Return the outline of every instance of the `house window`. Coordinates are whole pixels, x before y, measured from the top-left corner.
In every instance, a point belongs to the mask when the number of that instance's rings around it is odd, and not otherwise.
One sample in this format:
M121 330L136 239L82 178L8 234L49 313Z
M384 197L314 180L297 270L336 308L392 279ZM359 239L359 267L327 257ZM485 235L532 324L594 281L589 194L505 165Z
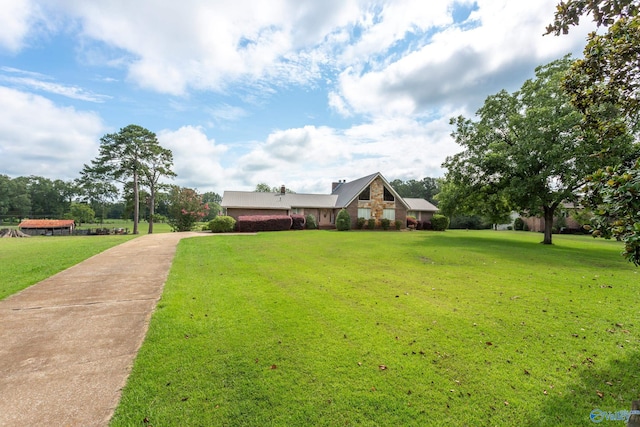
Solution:
M291 208L290 210L290 214L303 214L304 212L305 211L301 208Z
M386 201L393 202L395 200L393 195L385 186L384 188L384 192L383 197L385 202Z
M358 208L358 218L360 218L369 219L371 216L371 209L369 208Z
M370 187L367 187L366 189L361 192L358 198L358 200L370 200Z
M395 220L395 209L383 209L383 218L386 219L393 221Z

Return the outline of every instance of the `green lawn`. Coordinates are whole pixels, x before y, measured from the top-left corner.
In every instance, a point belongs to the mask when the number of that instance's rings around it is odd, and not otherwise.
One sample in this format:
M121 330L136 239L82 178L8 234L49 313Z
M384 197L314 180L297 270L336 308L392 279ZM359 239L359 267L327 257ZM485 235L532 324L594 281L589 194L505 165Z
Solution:
M593 425L588 416L595 407L611 412L630 409L631 401L640 397L640 360L638 330L639 271L620 257L620 244L578 236L554 236L555 246L542 246L540 234L484 231L410 232L361 232L309 231L188 239L181 241L165 290L111 425L116 426L336 426L341 425L392 426L432 425L563 426Z
M55 274L111 247L131 239L133 235L121 235L117 236L43 236L27 238L0 238L0 300L8 296Z
M39 236L28 238L0 238L0 300L8 296L78 263L113 246L134 238L134 235L76 236ZM130 234L133 229L133 222L124 220L108 220L101 224L83 224L78 228L85 229L106 228L110 229L117 228L128 229ZM155 223L154 228L154 233L162 233L171 232L171 227L165 223ZM139 235L147 234L148 228L148 222L139 222ZM204 224L200 222L197 229L201 229Z

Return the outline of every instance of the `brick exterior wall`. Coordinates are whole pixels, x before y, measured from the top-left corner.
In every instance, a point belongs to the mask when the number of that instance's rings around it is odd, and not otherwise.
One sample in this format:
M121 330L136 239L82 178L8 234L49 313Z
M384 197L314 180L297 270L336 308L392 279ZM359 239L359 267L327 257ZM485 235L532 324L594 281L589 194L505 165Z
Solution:
M400 204L397 205L395 212L395 219L401 221L402 225L401 224L401 228L406 228L406 224L407 212L406 208ZM395 223L394 225L392 221L391 227L395 227Z

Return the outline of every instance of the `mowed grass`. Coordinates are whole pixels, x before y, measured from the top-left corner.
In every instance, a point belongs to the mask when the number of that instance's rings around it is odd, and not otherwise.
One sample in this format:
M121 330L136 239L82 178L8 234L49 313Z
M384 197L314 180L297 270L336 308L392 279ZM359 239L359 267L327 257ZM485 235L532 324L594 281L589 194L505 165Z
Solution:
M109 219L101 223L92 223L82 224L78 229L96 229L101 228L112 229L116 229L120 228L128 230L128 234L133 232L133 220L121 220ZM171 232L171 226L167 223L154 223L153 230L154 234L161 233ZM145 221L140 221L138 225L138 231L140 235L148 234L149 223Z
M356 232L306 231L189 239L181 241L168 281L112 422L111 426L422 426L426 425L567 426L593 425L588 416L595 407L611 412L630 409L631 401L640 397L639 313L640 285L638 270L619 256L620 244L578 236L554 236L554 246L540 246L541 234L485 231L409 232Z
M132 235L119 235L117 236L43 236L27 238L0 238L0 300L53 275L86 259L109 248L136 237Z

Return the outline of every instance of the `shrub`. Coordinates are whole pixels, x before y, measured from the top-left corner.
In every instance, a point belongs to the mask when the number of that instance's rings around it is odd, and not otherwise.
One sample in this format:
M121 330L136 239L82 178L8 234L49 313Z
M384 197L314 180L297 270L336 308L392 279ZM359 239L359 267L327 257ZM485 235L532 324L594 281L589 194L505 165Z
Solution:
M422 222L422 229L425 230L433 230L433 227L431 221L426 220Z
M233 232L235 228L236 221L233 217L229 216L217 216L208 223L208 229L215 233L220 233Z
M402 227L402 221L398 220L395 220L395 228L396 230L400 230Z
M357 229L363 229L366 223L366 219L362 217L359 217L357 220Z
M513 229L516 230L520 231L524 230L524 226L525 224L523 219L519 217L514 220Z
M336 221L336 226L337 230L342 231L346 231L350 230L351 226L351 220L350 216L346 210L345 209L341 209L337 216Z
M194 189L172 186L169 195L168 222L173 231L187 231L192 230L196 225L200 221L209 213L209 208L208 204L202 201L202 196L197 193Z
M253 215L249 216L238 216L237 227L238 231L243 232L274 231L282 231L291 229L293 221L290 215Z
M373 230L375 227L376 222L375 218L369 218L367 221L367 227L369 230Z
M298 214L292 214L291 216L292 220L292 224L291 229L298 230L302 230L305 228L305 224L306 220L304 215Z
M318 227L316 219L314 215L308 214L306 217L306 228L309 229L317 229Z
M416 218L412 216L408 216L407 219L407 227L410 228L416 228L417 226L417 222Z
M437 214L436 214L432 217L431 222L433 230L438 231L443 231L447 229L449 225L449 218L443 215Z
M384 230L388 230L390 226L390 220L386 218L382 218L380 221L381 225L381 228Z
M422 221L418 220L416 220L416 222L415 229L418 230L422 230L423 225Z

